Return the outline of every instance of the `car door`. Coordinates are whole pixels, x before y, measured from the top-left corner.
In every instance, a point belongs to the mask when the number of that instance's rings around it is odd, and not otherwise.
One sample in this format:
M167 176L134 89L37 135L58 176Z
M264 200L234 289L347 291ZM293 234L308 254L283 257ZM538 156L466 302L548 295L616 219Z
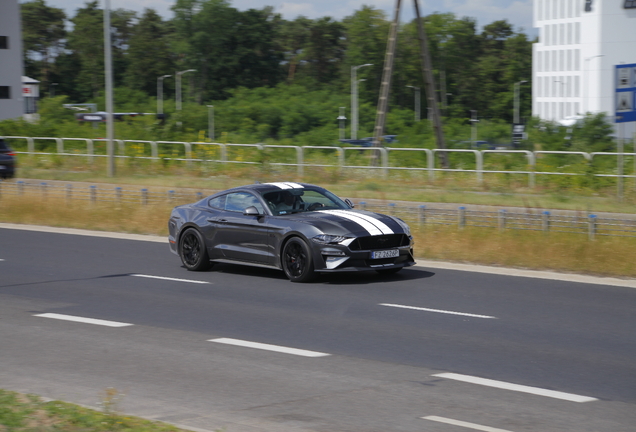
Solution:
M265 211L261 202L255 195L249 192L233 192L223 196L224 198L217 200L213 205L219 206L223 205L222 211L216 212L209 222L215 226L214 233L213 247L222 253L223 258L234 260L269 265L273 265L273 255L268 245L268 228L266 222ZM260 214L256 216L243 214L245 209L251 206L256 207Z

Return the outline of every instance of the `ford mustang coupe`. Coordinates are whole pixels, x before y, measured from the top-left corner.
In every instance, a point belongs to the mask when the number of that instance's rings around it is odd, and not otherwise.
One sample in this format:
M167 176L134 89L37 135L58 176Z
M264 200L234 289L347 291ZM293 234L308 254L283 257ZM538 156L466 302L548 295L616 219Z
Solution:
M223 262L281 269L292 282L305 282L313 279L316 273L363 271L376 271L381 274L392 274L415 263L413 256L413 241L408 225L399 218L362 210L354 210L351 201L341 199L325 189L311 184L288 182L260 183L234 188L217 193L194 203L175 207L168 221L170 251L178 255L186 269L193 271L207 270L214 263Z

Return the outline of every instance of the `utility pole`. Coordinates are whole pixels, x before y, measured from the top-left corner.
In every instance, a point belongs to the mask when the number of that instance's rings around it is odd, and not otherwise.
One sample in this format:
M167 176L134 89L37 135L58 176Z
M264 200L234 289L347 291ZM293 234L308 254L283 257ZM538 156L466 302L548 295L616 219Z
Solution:
M432 64L430 56L426 34L423 25L420 13L418 0L414 0L415 9L418 26L418 31L421 47L420 53L423 71L423 79L428 102L427 104L431 109L432 118L434 131L435 131L437 148L442 149L446 149L444 138L441 119L441 114L439 108L432 69ZM445 168L449 167L447 152L439 152L441 164Z
M386 116L388 108L388 101L394 61L394 57L397 40L397 34L399 22L399 16L401 5L401 0L396 0L396 3L393 22L391 24L385 57L381 87L376 116L376 121L374 131L373 147L381 147L384 133L384 129L386 121ZM373 164L377 165L378 156L376 152L373 157Z
M374 132L373 147L381 147L388 108L388 101L397 40L397 34L401 4L401 0L396 0L394 19L391 25L384 62L384 66ZM442 149L446 148L442 129L441 114L439 109L432 70L432 66L427 41L420 14L418 0L414 0L421 50L420 50L424 81L428 104L431 109L432 120L436 136L437 148ZM448 168L448 156L445 151L439 153L443 168ZM375 154L373 158L373 165L377 165L379 155Z

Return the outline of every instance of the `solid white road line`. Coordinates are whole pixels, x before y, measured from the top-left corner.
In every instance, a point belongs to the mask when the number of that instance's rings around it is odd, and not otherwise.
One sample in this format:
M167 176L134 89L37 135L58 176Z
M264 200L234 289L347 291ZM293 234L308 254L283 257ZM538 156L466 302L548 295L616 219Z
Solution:
M507 430L495 428L467 422L436 416L427 416L425 417L420 417L423 419L444 423L457 426L488 432L512 432Z
M132 326L133 324L117 322L104 320L73 316L53 313L46 313L42 314L38 314L33 316L63 320L84 323L106 326L111 327L119 327Z
M228 338L218 338L209 340L207 341L231 345L246 347L277 352L309 357L319 357L330 356L330 354L305 350L273 345Z
M497 319L496 317L490 316L473 314L443 310L432 309L412 306L393 304L381 303L380 306L384 306L397 308L401 308L415 310L431 312L447 314L465 316L478 318L491 319Z
M210 282L205 281L191 280L174 278L157 276L150 275L136 274L132 274L129 276L148 278L164 280L182 282L201 284L209 284Z
M441 373L439 374L434 374L433 376L466 382L476 384L497 388L521 392L570 401L581 403L595 401L598 399L594 398L556 391L521 385L514 384L500 381L453 373Z

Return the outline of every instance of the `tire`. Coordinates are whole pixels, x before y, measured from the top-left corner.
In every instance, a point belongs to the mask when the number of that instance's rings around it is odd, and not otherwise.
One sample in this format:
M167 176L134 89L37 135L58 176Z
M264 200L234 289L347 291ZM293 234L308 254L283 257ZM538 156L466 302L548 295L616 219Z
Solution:
M209 269L212 265L210 261L206 246L203 238L199 231L193 228L187 228L181 235L179 241L179 255L184 266L190 271L201 271Z
M382 276L388 276L393 275L397 273L402 270L402 267L398 268L394 268L388 269L376 270L377 273Z
M291 282L307 282L311 280L315 277L313 261L310 250L306 242L297 237L292 237L285 245L281 257L282 266L286 275Z

